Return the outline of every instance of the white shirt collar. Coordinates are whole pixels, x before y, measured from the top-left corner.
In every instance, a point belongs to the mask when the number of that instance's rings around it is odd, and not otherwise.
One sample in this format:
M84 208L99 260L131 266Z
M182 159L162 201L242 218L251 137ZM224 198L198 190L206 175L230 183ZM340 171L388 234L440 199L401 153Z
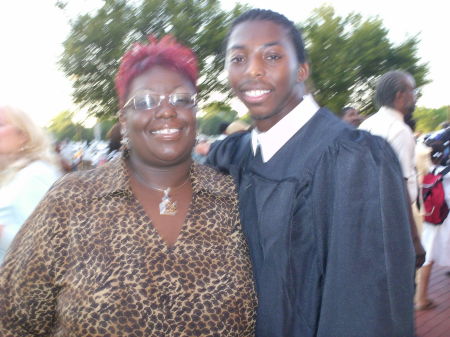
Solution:
M400 112L390 107L386 106L382 106L379 110L378 113L381 114L386 114L391 116L403 122L404 120L404 115Z
M309 121L315 113L319 110L319 106L311 95L309 94L304 96L302 101L290 112L266 132L258 132L255 127L252 131L251 137L253 153L255 154L258 143L260 146L263 163L269 161L282 146L287 143L289 139Z

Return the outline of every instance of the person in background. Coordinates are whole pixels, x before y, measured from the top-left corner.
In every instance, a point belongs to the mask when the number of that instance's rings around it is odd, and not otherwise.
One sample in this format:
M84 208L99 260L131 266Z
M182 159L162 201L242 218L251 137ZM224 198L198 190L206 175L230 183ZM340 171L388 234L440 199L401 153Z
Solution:
M248 130L250 126L248 124L241 120L235 120L232 122L227 124L227 126L223 132L215 141L211 143L207 143L204 148L205 162L209 151L213 150L218 144L228 136L230 135L238 132L242 132Z
M219 124L218 131L218 135L219 135L216 139L216 141L219 141L225 139L227 135L226 130L230 124L229 122L222 122Z
M232 122L231 122L227 128L226 128L225 132L227 136L233 134L237 132L241 132L246 131L250 128L250 125L245 122L241 120L236 120Z
M376 87L376 103L380 107L379 111L366 119L359 127L361 129L386 139L392 147L397 155L401 165L405 181L407 185L410 201L413 202L417 199L418 191L417 176L415 166L415 150L416 142L411 127L404 120L406 116L410 116L414 110L416 101L415 86L415 80L409 73L399 70L395 70L383 74L378 81Z
M5 254L16 234L50 187L62 174L57 156L52 149L52 145L48 136L27 114L16 108L9 106L0 106L0 262L2 262Z
M346 122L354 126L354 127L358 127L361 123L362 122L362 118L357 109L349 106L345 107L341 110L341 119Z
M441 225L434 225L425 221L423 223L423 228L421 238L423 246L427 253L425 263L419 271L418 283L416 291L416 299L415 310L428 310L436 307L435 302L428 297L428 287L432 268L434 264L445 267L450 267L450 217L447 217ZM446 167L441 165L445 149L441 142L437 141L433 141L427 145L431 148L430 157L433 165L430 168L430 172L435 170L436 174L443 170ZM450 205L450 174L445 174L442 182L447 205Z
M59 163L64 173L67 173L72 172L72 165L70 161L63 155L62 150L63 143L61 142L57 142L56 144L55 142L54 148L55 152L59 159Z
M121 153L121 141L122 143L121 127L119 122L116 122L109 130L106 135L106 137L108 140L108 144L107 151L98 162L98 166L101 166L110 161L118 157L120 157Z
M121 127L119 122L116 122L111 128L108 132L107 135L108 140L109 140L108 144L108 148L107 159L109 161L114 159L119 156L120 156L121 145L122 141Z
M376 103L380 107L378 112L367 118L358 128L370 132L370 133L383 138L390 144L396 154L401 166L411 206L411 233L415 247L417 260L416 267L420 267L423 263L425 258L425 251L422 246L419 238L417 226L414 220L414 215L417 211L416 202L418 195L418 184L416 166L416 158L415 154L416 142L411 125L407 124L405 120L412 121L411 117L415 109L416 99L416 86L415 81L411 74L400 70L392 70L382 75L377 82L376 86L375 99Z
M394 153L386 141L350 126L325 108L320 108L306 88L309 71L303 40L295 24L279 13L261 9L253 9L244 13L233 22L226 43L225 69L234 94L245 104L254 123L252 131L230 135L209 154L207 164L232 175L238 184L241 218L251 253L258 297L256 337L409 337L413 336L414 250L410 235L408 206L401 169Z
M239 220L237 194L232 179L204 166L193 163L191 156L196 134L197 59L192 50L178 43L170 35L158 40L150 36L148 43L134 45L122 58L115 82L120 106L120 120L124 148L121 156L95 169L68 174L51 189L38 208L19 233L0 271L0 336L156 336L253 337L254 333L256 300L248 251Z
M204 164L205 163L208 151L209 151L210 143L207 136L203 135L198 135L200 136L197 136L196 144L195 145L192 153L192 157L194 161L200 164Z

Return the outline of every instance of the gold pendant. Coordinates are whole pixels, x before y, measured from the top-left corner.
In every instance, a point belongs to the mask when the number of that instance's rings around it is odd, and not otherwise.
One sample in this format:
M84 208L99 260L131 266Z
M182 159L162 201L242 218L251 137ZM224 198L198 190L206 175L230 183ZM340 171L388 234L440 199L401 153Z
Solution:
M164 194L162 198L162 200L159 205L160 215L169 215L173 216L176 215L177 211L177 205L176 201L172 201L169 196L170 188L168 188L164 190Z

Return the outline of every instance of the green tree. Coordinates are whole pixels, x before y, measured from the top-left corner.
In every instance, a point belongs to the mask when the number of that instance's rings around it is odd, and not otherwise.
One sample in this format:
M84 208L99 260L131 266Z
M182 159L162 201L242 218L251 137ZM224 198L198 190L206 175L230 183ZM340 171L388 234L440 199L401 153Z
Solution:
M69 140L79 141L82 140L86 140L90 141L94 138L92 129L84 127L82 124L73 122L74 113L69 111L63 111L53 118L50 123L48 129L54 137L56 141Z
M231 96L220 75L223 69L222 45L231 21L247 7L238 5L229 14L220 10L220 0L143 0L139 1L113 0L104 0L102 7L96 13L80 15L73 21L71 33L64 43L64 52L60 61L63 70L73 81L75 102L89 110L90 115L109 119L117 113L117 101L114 88L114 79L121 56L134 41L143 41L150 32L159 37L167 33L174 35L179 41L193 48L200 62L200 91L203 99L207 99L212 92L221 92ZM304 26L305 40L312 69L309 85L319 103L337 112L344 106L350 104L355 105L365 114L375 111L373 99L375 81L386 71L399 68L408 71L414 76L419 87L427 83L428 65L421 64L417 55L418 37L414 36L397 45L388 40L388 32L379 18L363 19L361 15L352 13L344 17L337 16L331 6L324 6L315 10ZM64 9L65 1L57 1L57 6Z
M428 109L424 107L418 107L414 112L414 118L416 121L416 130L424 133L429 132L440 129L440 124L447 121L450 121L450 106L446 106L436 109Z
M306 21L304 28L305 40L312 68L310 86L319 103L326 106L335 112L339 112L345 105L354 104L364 113L370 113L375 111L373 99L375 81L384 73L393 69L402 69L411 73L416 80L418 87L427 83L428 66L420 63L417 54L418 36L412 37L396 46L388 39L388 32L379 18L371 18L364 20L361 15L352 13L344 18L336 15L334 9L329 6L323 6L313 11L313 15Z
M225 122L231 122L237 118L237 112L231 108L227 103L221 102L216 101L209 104L201 110L205 113L202 117L198 118L198 128L201 133L208 135L213 135L217 134L220 123Z
M64 43L64 50L60 63L65 74L73 80L74 94L74 101L81 106L88 108L90 115L98 117L111 117L117 113L117 101L114 88L114 79L121 55L136 41L144 41L150 33L158 37L168 33L174 35L180 42L192 47L197 54L201 76L200 87L203 98L207 98L212 91L226 91L225 85L219 79L223 66L222 43L226 35L229 22L242 11L243 7L238 5L229 14L220 9L220 0L145 0L132 2L124 0L104 0L103 6L94 14L82 14L72 22L71 33ZM56 5L64 10L65 1L57 1Z

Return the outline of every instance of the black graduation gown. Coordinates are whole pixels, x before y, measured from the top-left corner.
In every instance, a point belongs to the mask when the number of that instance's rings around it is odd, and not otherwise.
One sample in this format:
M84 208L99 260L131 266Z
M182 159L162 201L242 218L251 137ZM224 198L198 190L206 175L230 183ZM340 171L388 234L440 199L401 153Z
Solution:
M249 244L259 302L257 317L256 336L262 337L413 337L414 251L411 237L404 183L398 160L388 143L382 139L351 127L342 122L323 107L266 163L251 155L249 133L229 136L210 153L207 163L234 176L239 188L240 209L244 232Z

